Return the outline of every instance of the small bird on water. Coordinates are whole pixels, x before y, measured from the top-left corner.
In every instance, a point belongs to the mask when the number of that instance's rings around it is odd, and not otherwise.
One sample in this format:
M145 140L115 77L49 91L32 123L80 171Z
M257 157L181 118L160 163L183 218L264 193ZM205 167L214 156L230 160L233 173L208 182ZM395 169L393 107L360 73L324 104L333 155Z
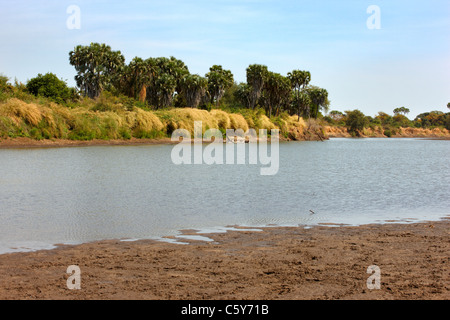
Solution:
M311 210L308 210L312 213L310 214L315 214L315 212Z

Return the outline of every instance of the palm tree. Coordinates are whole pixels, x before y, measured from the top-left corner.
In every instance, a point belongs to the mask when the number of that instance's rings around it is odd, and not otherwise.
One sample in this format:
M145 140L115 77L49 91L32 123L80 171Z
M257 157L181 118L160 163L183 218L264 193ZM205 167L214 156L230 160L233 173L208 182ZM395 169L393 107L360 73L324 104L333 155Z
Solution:
M314 86L312 86L307 89L307 92L311 100L312 107L315 109L311 110L314 115L314 118L317 118L319 113L320 109L327 111L329 105L328 94L327 90Z
M208 91L211 99L210 103L218 105L220 100L223 96L225 94L225 90L229 88L234 84L234 80L233 75L230 70L225 70L219 65L215 65L210 68L210 72L205 75L208 80Z
M158 90L157 95L157 108L164 108L169 107L172 103L177 84L175 79L172 75L166 74L162 74L164 75L159 76L156 82L156 86Z
M297 113L299 122L301 115L308 116L309 118L310 112L311 99L306 91L302 91L295 94L294 94L292 102L293 110Z
M192 75L190 74L185 76L182 80L182 88L181 92L185 99L187 107L193 108L197 108L205 94L207 90L208 84L207 79L202 77L198 75Z
M272 72L268 72L264 86L264 99L266 106L266 111L269 117L272 116L273 107L275 109L275 113L278 115L281 109L285 107L289 104L290 99L291 87L291 83L289 79L277 73Z
M246 71L247 77L247 84L252 87L250 94L250 108L254 109L258 100L261 96L261 95L265 80L268 74L267 66L257 64L253 64L248 67Z
M157 73L157 67L154 59L151 58L144 60L136 56L129 64L130 81L131 93L134 98L138 98L136 97L139 96L139 101L143 102L146 100L147 92L147 88Z
M112 51L110 46L104 44L92 43L88 46L77 46L74 50L69 53L69 61L75 68L77 72L75 78L77 85L82 91L84 95L93 98L98 97L105 87L112 85L114 79L118 72L123 68L125 59L119 51Z
M244 83L240 83L237 87L234 93L234 97L237 101L241 103L244 108L250 108L250 100L251 88L248 84Z
M298 112L298 120L300 120L300 113L305 107L306 100L305 95L301 96L302 90L303 92L311 80L311 75L309 71L294 70L288 73L288 78L290 79L292 88L295 94L294 102L296 103L295 108Z

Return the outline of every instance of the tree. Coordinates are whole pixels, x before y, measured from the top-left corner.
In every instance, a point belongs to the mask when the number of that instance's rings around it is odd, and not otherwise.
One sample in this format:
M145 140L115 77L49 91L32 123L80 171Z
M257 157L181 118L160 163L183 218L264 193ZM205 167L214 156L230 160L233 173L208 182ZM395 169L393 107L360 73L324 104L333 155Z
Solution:
M183 84L182 82L184 77L190 73L184 62L173 57L168 58L162 57L157 58L151 58L149 63L155 67L155 76L153 76L147 89L147 98L156 108L167 107L171 105L176 93L181 93Z
M6 76L2 74L0 74L0 91L12 91L12 86L9 82L9 78Z
M344 115L342 112L335 110L333 110L329 112L329 116L335 121L337 122L343 119Z
M410 113L410 110L408 108L401 106L403 107L397 108L396 107L393 111L394 114L397 115L403 115L405 116Z
M75 78L77 85L81 90L85 96L92 98L98 97L105 87L112 84L115 76L123 69L125 59L120 51L112 51L110 46L105 44L91 43L90 46L77 46L74 50L69 53L70 64L74 66L77 72Z
M352 111L346 111L346 125L349 132L353 135L360 136L362 130L368 125L368 121L365 115L359 110L354 110Z
M440 111L430 111L432 112L428 112L420 114L415 118L416 123L420 124L420 126L424 128L429 127L433 127L444 126L446 121L446 114Z
M391 116L388 114L383 112L379 112L377 116L375 118L377 121L378 119L382 126L384 126L392 124L393 120Z
M225 70L219 65L215 65L210 68L210 72L205 75L208 81L208 90L211 99L210 103L218 105L220 100L223 96L225 94L225 90L229 88L234 84L234 80L233 75L230 70Z
M136 56L130 63L128 67L129 78L130 80L129 84L130 88L130 95L135 98L135 99L139 97L139 101L143 102L146 100L147 92L147 88L151 83L151 82L157 74L157 67L154 59L150 59L144 60Z
M298 115L298 120L299 122L301 116L309 116L310 110L311 101L310 97L306 91L301 91L301 92L293 94L292 104L294 112Z
M268 72L267 66L257 64L253 64L246 69L247 83L251 88L250 95L250 103L249 108L254 109L257 102L261 96L262 91Z
M321 109L325 111L325 113L328 109L329 103L327 90L314 86L310 86L307 90L308 93L310 97L312 103L312 107L311 112L312 113L314 118L318 118L318 114Z
M182 86L181 92L184 97L186 101L187 107L193 108L197 108L199 104L204 96L207 90L208 86L208 80L198 75L193 75L189 74L183 78L181 88Z
M269 117L272 116L273 109L275 109L276 114L279 114L280 109L288 105L290 96L291 88L291 84L289 79L277 73L272 72L268 72L266 78L263 89L264 89L264 95L266 107L266 111Z
M172 103L177 85L177 82L175 77L169 74L164 74L159 76L155 84L158 89L156 99L156 104L157 108L164 108L169 107Z
M245 108L250 108L251 101L250 100L251 92L251 88L248 84L244 83L240 83L237 87L234 93L234 98Z
M294 107L298 112L298 120L300 120L300 113L305 107L304 103L306 102L305 97L306 96L300 97L301 92L304 91L307 86L311 80L311 75L309 71L292 70L294 71L288 73L288 77L291 82L291 86L294 91ZM308 103L311 103L310 98L309 101Z
M54 73L48 73L44 75L40 74L36 77L28 81L26 87L28 91L32 94L36 96L41 96L49 98L57 103L61 103L66 102L70 99L72 95L72 91L68 88L66 82L61 79L61 81Z
M447 104L447 108L449 108L450 110L450 102L448 103Z

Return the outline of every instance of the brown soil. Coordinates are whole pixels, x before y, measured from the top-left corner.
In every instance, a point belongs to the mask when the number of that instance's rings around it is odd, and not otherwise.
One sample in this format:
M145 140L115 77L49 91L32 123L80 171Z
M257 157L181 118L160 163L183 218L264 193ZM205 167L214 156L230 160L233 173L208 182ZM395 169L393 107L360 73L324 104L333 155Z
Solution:
M154 139L138 139L134 138L127 140L93 140L87 141L67 140L63 139L45 140L36 140L28 138L14 138L12 139L0 139L0 149L17 148L45 148L72 147L95 146L124 145L140 145L163 144L171 144L177 142L172 142L170 138Z
M446 300L450 298L450 277L449 273L450 251L450 219L426 223L370 225L357 227L343 226L334 227L320 226L309 229L301 227L289 228L267 228L262 232L237 231L208 235L214 242L193 241L187 245L148 241L126 242L116 241L104 241L74 246L61 246L54 250L0 255L0 299L88 299L217 300L228 299L232 300L251 299L255 300L366 299L402 299ZM81 290L71 290L67 289L67 268L71 264L81 268ZM368 266L377 265L381 272L381 290L367 288Z

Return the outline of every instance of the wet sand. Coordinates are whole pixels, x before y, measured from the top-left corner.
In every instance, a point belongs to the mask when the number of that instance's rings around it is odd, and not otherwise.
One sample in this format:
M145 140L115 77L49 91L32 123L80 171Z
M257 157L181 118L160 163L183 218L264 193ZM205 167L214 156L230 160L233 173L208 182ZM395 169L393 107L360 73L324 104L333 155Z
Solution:
M309 300L313 299L326 300L342 299L446 300L450 298L450 218L436 222L405 224L385 224L354 227L349 226L285 227L265 228L261 231L230 231L223 233L206 235L215 241L204 242L189 240L190 244L184 245L146 240L127 242L116 240L96 242L73 246L60 246L56 249L25 253L0 254L0 299L80 299L197 300ZM71 265L78 265L81 271L81 290L71 290L67 289L67 268ZM380 290L367 288L368 267L373 265L380 267Z

